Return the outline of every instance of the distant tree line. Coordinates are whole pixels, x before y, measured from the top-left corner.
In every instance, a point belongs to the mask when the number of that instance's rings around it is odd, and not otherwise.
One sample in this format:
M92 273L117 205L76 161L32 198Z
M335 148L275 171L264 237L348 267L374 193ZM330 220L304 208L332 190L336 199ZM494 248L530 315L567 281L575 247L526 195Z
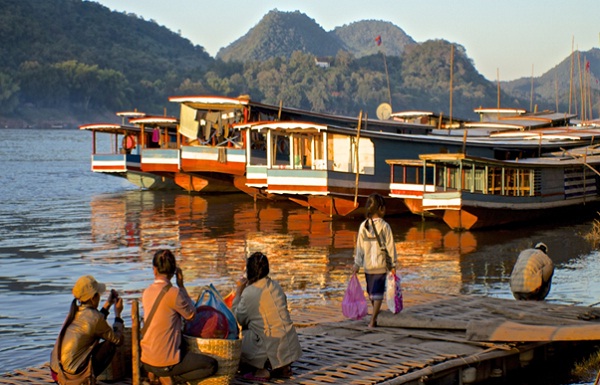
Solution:
M40 108L67 109L72 112L85 115L94 111L111 111L136 107L148 112L161 113L165 107L176 114L176 106L170 106L167 100L169 96L182 95L211 94L229 96L250 95L252 99L271 104L278 104L320 112L353 115L362 110L374 116L377 106L383 102L391 102L394 110L423 109L446 113L449 109L450 81L450 44L442 41L433 41L418 46L410 47L403 58L388 57L378 54L356 59L349 52L341 51L334 57L320 58L330 64L327 69L317 65L315 56L297 51L288 58L274 58L259 62L255 61L245 63L216 61L203 72L167 73L162 78L130 80L131 75L114 69L108 69L71 60L57 63L23 62L14 76L0 72L0 83L3 91L0 95L4 113L10 113L22 105ZM470 115L474 107L494 105L496 88L473 70L470 62L459 48L455 58L453 99L456 103L454 110L456 115Z

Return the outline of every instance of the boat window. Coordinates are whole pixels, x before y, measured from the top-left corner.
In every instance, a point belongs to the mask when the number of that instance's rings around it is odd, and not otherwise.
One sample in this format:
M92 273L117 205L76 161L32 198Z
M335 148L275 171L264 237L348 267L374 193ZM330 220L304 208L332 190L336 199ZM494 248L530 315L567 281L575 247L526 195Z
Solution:
M328 169L330 170L343 172L356 173L356 137L352 136L335 134L330 134L328 137L327 149L328 159ZM374 175L375 167L374 158L375 160L374 146L372 142L369 138L360 138L358 149L359 154L358 163L359 173L363 174Z
M485 168L476 166L466 165L463 170L463 174L462 189L467 191L476 192L485 192Z
M307 135L295 134L293 137L293 139L294 168L311 168L313 163L312 154L312 136Z
M495 167L490 167L488 174L489 192L490 194L510 196L526 196L535 195L534 190L532 185L533 181L533 170Z
M272 154L274 154L272 161L273 166L290 166L290 138L285 135L273 135L272 145L273 149Z
M443 166L436 169L436 185L444 190L442 191L451 190L455 190L460 188L461 176L459 167L456 165L452 165L448 164Z
M320 170L325 170L326 168L325 156L324 153L323 136L319 135L320 136L313 136L312 142L313 148L313 155L314 159L313 168Z

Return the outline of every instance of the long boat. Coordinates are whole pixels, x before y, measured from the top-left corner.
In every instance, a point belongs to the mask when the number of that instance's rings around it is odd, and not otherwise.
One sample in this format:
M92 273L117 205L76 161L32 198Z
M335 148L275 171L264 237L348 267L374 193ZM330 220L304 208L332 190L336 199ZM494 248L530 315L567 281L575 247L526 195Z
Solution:
M336 125L354 130L358 127L359 121L357 117L353 117L316 113L304 110L255 102L247 96L229 97L199 95L201 96L173 96L168 101L180 104L180 123L179 132L182 136L180 160L180 170L183 174L192 176L205 182L201 185L190 183L186 188L191 191L203 191L236 192L243 191L257 198L266 197L270 199L277 198L272 194L265 193L265 189L254 188L252 182L247 183L247 167L251 149L254 156L266 159L264 145L265 137L258 131L252 130L252 137L247 137L244 133L250 125L262 122L283 121L297 121ZM367 120L375 129L388 132L409 134L416 133L427 135L434 127L396 122L392 120ZM262 153L256 153L258 149L262 149Z
M421 215L428 214L440 218L453 230L473 230L541 219L549 216L562 218L582 214L595 213L600 204L600 151L595 147L585 147L580 149L565 150L539 157L509 160L485 158L460 153L448 154L421 154L418 159L390 159L386 162L391 166L391 176L389 196L403 201L412 213Z
M471 137L453 133L403 134L374 130L367 124L360 129L297 121L272 121L252 123L238 127L245 132L245 141L250 144L247 148L246 186L260 190L264 195L282 196L307 207L313 208L331 216L350 216L361 215L363 204L370 193L376 192L386 196L389 192L389 182L390 168L386 161L400 155L407 159L419 160L419 155L425 153L455 154L467 152L473 156L494 159L515 159L525 157L536 157L540 154L590 143L600 131L581 130L579 135L569 129L569 134L559 132L560 128L553 128L546 134L542 131L529 134L515 130L512 135L496 137L489 134L476 134ZM389 214L406 212L407 208L392 201L388 210ZM262 140L258 144L253 141L258 137ZM472 133L463 129L463 133Z
M142 153L147 150L156 146L152 140L158 122L172 126L172 118L158 117L149 117L144 113L136 111L123 111L116 114L122 118L122 123L97 123L82 125L79 129L92 132L92 138L91 171L124 178L142 189L161 190L177 190L181 188L176 185L173 178L157 171L158 169L150 166L150 163L143 164ZM132 125L131 121L138 122ZM149 125L150 120L155 122Z

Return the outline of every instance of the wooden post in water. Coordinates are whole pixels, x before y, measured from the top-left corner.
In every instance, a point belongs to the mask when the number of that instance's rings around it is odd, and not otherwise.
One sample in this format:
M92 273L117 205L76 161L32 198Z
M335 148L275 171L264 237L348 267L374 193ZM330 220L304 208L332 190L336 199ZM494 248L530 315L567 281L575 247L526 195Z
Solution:
M131 313L132 321L132 385L141 385L140 378L140 330L139 307L139 301L135 298L132 303L132 309Z

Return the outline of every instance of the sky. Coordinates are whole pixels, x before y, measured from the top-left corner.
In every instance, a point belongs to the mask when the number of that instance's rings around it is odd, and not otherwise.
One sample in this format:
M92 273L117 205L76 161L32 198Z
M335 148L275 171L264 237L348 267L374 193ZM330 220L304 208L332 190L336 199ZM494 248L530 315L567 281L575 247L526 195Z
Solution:
M524 77L528 78L541 76L570 55L572 49L584 51L600 47L600 0L379 0L211 0L93 0L112 10L135 14L147 20L152 20L190 40L195 45L201 46L214 58L218 51L244 35L270 11L275 9L286 12L301 11L327 31L362 20L378 20L392 22L419 43L435 39L443 39L463 46L478 71L489 80L506 81Z

